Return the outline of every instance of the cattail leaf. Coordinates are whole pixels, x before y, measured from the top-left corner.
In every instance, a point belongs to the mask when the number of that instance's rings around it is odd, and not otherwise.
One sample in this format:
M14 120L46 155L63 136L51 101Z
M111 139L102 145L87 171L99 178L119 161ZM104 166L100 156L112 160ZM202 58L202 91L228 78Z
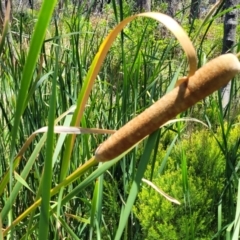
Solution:
M189 64L189 72L188 77L192 76L195 72L197 69L197 58L195 49L191 41L186 33L178 23L172 18L171 17L161 13L153 12L149 12L151 13L143 13L138 15L140 16L144 16L152 18L162 23L165 27L171 31L178 40L180 44L185 52L187 56Z
M105 39L101 45L98 52L95 57L88 72L87 76L82 89L79 95L77 107L75 114L75 125L79 125L86 103L95 80L108 51L112 45L114 41L118 35L123 29L127 24L138 17L146 17L151 18L158 21L171 31L179 41L186 54L189 61L190 67L189 72L189 76L192 76L195 72L197 68L197 59L195 49L191 41L185 32L179 24L175 20L168 16L164 14L160 13L148 12L150 13L143 13L132 16L125 19L116 26L109 34Z
M52 182L52 176L53 174L52 165L54 146L54 134L55 118L56 100L57 86L58 66L59 46L57 46L55 51L56 57L52 82L51 89L51 94L49 102L49 106L50 106L48 114L48 127L46 143L46 149L44 163L44 167L41 178L40 182L39 191L42 197L42 200L40 210L39 228L38 233L39 239L47 239L49 236L50 209L50 200L51 198L50 193Z

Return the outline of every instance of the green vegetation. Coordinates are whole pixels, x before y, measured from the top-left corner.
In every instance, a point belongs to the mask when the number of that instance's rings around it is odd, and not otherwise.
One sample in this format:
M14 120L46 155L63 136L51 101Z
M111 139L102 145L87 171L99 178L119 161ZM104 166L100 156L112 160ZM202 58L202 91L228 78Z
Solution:
M83 3L79 6L67 6L63 12L53 11L57 1L45 1L39 11L13 12L13 17L6 36L4 34L8 21L2 26L2 36L0 44L1 63L0 102L1 119L0 156L0 193L1 225L0 239L116 239L189 239L239 239L235 235L239 229L237 220L239 209L239 143L239 85L237 76L232 85L231 103L227 109L221 109L221 95L216 92L178 116L176 120L161 128L140 143L137 147L109 162L96 164L94 153L98 146L109 137L107 130L99 134L92 128L117 130L122 126L157 100L173 87L176 80L188 74L188 66L185 55L178 42L165 27L152 19L138 17L129 23L117 37L104 60L101 50L108 44L101 45L108 34L122 19L134 14L133 6L125 4L117 5L116 1L112 0L112 5L105 5L102 14L94 14L92 8ZM193 41L196 48L200 67L212 58L221 54L222 34L222 25L218 23L220 17L213 14L206 21L202 19L196 20L193 27L189 26L187 14L179 12L176 17ZM178 206L167 200L141 180L143 176L182 204ZM83 127L84 134L77 129L68 126ZM57 128L53 126L63 126L66 128Z
M217 207L223 193L225 177L225 155L220 151L219 146L215 138L221 138L219 130L215 135L208 130L203 130L192 133L188 133L187 136L182 136L175 145L167 161L167 165L163 165L163 158L167 155L168 147L166 150L160 143L153 173L150 164L146 172L145 177L152 180L159 187L168 194L179 200L182 204L180 206L174 205L144 183L136 205L136 214L143 228L143 239L210 239L218 231L216 222L217 216ZM234 148L238 138L239 126L233 127L229 136L229 147ZM227 225L228 208L223 208L223 222Z

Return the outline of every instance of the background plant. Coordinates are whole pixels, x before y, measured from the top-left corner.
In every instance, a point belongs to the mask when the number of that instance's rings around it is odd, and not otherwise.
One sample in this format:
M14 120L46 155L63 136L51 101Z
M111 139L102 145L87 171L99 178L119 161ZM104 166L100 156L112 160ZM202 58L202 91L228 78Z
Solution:
M165 149L161 144L157 156L153 174L151 164L145 174L146 179L150 179L165 192L177 199L182 203L180 206L175 206L170 202L163 198L144 183L136 205L135 204L136 213L144 230L143 239L177 239L208 239L212 237L217 230L216 220L217 216L216 207L220 200L221 192L224 186L224 157L219 150L219 147L212 134L207 129L188 134L183 134L182 139L176 143L164 167L163 160L169 148ZM183 172L184 164L186 164L187 178L186 186L183 180ZM172 133L172 141L174 136ZM236 134L233 133L231 137Z

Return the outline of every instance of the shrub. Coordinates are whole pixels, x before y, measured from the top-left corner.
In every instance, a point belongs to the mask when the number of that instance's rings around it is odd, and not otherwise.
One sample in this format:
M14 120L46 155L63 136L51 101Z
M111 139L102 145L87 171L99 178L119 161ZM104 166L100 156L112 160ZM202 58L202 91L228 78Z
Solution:
M224 183L224 175L225 161L213 136L206 130L196 132L185 138L175 146L169 158L163 174L159 173L161 162L165 155L167 150L163 150L161 145L159 149L153 175L152 182L168 194L181 202L180 206L171 203L161 196L155 191L144 184L137 200L134 211L141 224L142 228L143 239L209 239L217 230L217 206ZM184 158L187 162L187 177L185 182L183 178L184 162ZM150 179L151 173L150 167L145 173L145 177Z

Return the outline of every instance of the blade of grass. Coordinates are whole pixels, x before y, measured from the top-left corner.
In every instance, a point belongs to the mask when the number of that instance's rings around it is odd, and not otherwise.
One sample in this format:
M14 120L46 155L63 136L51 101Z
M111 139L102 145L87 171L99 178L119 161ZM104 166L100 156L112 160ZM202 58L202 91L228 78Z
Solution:
M222 228L222 220L223 222L222 215L222 204L221 202L218 206L218 232L220 232ZM218 236L218 239L220 239L220 233Z
M239 238L240 222L240 179L238 179L238 188L237 203L236 213L235 217L234 226L234 230L232 240L238 240Z
M98 237L98 239L100 239L101 233L99 227L101 222L102 214L102 210L103 190L103 175L99 176L97 180L96 180L98 185L97 188L96 193L95 206L95 211L94 215L95 219L96 232Z
M160 131L156 131L152 134L151 134L147 141L147 143L142 156L141 157L138 169L136 175L136 176L132 184L127 201L119 222L119 226L116 233L115 238L115 240L121 239L122 234L127 223L128 219L129 216L138 193L140 188L141 179L142 179L149 160L150 158L151 153L154 148L155 142L158 136L159 132Z
M52 89L50 101L50 108L48 118L48 128L46 144L47 144L46 151L46 155L44 165L43 177L42 182L44 187L42 189L42 201L40 211L39 232L38 236L39 240L44 240L49 238L48 234L49 230L50 206L50 193L52 182L52 164L53 160L54 142L54 126L56 102L56 90L57 84L58 66L59 46L56 46L56 60L54 73L52 83Z
M102 191L102 189L99 183L99 182L98 178L95 183L95 185L93 195L91 206L91 210L90 225L91 226L90 231L90 239L93 239L94 227L95 224L99 224L99 219L97 218L99 209L98 204L99 206L99 201L101 201L101 198L99 198L100 189L100 187ZM101 205L101 202L100 203Z
M186 155L184 149L182 149L181 163L182 167L181 165L182 171L182 182L183 192L188 202L189 185L188 184L188 175L187 162Z
M226 230L226 240L232 240L231 233L234 226L234 221L231 223L230 223Z
M14 172L15 179L22 185L28 189L33 193L34 193L34 192L23 178L16 172Z

